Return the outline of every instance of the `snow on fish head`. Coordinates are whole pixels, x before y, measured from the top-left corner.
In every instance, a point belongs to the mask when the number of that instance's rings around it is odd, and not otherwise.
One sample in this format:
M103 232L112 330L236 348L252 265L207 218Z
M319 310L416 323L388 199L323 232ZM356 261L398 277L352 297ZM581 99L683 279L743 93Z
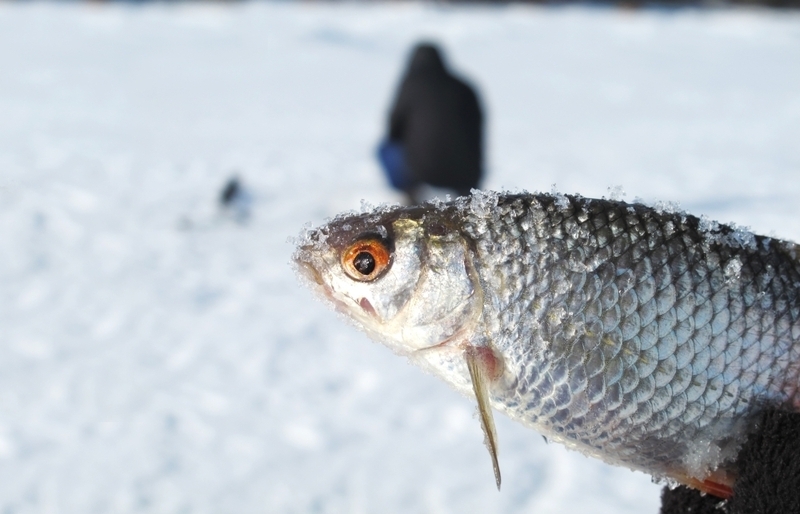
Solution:
M382 209L371 213L340 216L323 226L308 231L299 243L293 258L296 268L318 294L331 301L337 310L345 314L369 335L399 353L409 355L415 351L430 348L460 340L479 317L482 303L479 284L471 262L466 241L455 224L448 220L447 212L427 206L414 208L399 207Z

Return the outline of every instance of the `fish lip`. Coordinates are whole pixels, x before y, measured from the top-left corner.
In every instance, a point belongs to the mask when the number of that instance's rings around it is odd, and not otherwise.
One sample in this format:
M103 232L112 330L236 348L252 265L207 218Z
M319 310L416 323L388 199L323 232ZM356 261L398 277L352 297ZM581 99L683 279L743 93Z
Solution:
M320 273L308 260L299 255L295 255L294 260L297 269L303 277L321 286L325 286L324 282Z

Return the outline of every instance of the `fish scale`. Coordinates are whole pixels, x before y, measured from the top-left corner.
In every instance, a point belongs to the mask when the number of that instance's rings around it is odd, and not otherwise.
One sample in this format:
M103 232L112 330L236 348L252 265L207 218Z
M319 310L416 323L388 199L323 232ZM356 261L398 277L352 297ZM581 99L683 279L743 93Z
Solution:
M720 434L733 435L733 424L750 409L751 400L795 400L783 391L784 382L796 384L797 375L786 375L788 360L777 358L783 350L774 341L792 346L788 331L797 326L796 263L769 252L716 244L698 230L696 218L608 201L567 198L568 206L551 196L507 199L500 208L503 215L492 218L465 216L464 231L478 242L476 263L489 284L486 291L499 291L488 305L504 319L504 328L491 335L493 343L510 361L527 363L518 373L532 375L532 367L544 372L539 381L520 383L513 392L505 391L496 400L509 414L570 445L577 443L618 455L635 454L636 462L621 462L669 475L674 464L662 455L696 451L688 438L674 436L688 428L711 445ZM577 345L569 345L577 336L563 333L572 318L587 330L580 336L595 337L599 328L604 347L621 348L621 353L609 352L602 379L587 389L584 377L592 371L584 360L570 371L572 382L545 364L569 359ZM527 217L535 233L523 240L524 251L547 255L545 261L533 261L538 290L551 292L543 309L525 281L516 279L511 267L517 247L502 244L505 238L512 238ZM599 404L611 420L596 434L584 429L587 406ZM609 403L603 391L619 382L623 400ZM528 302L530 317L502 315L516 310L515 302ZM576 289L572 283L584 283L589 272L601 283ZM590 345L577 348L579 355L603 355ZM563 311L563 304L582 309L582 319ZM539 329L531 344L525 344L528 325ZM737 277L731 276L728 263L743 263ZM624 435L624 441L613 443L615 434ZM480 234L485 232L491 237L483 243ZM719 460L729 457L721 447ZM509 403L507 396L518 396L518 400ZM651 462L641 461L649 453ZM784 293L791 284L791 296Z
M305 235L293 259L315 288L375 338L469 394L485 395L487 404L552 439L599 459L699 486L706 480L729 487L736 476L735 456L757 413L767 407L799 409L800 347L800 275L795 244L759 236L682 213L664 211L638 204L563 195L475 193L470 197L412 208L389 208L341 217ZM354 242L376 237L387 233L385 246L395 253L381 274L363 279L342 273L344 249ZM496 459L491 413L481 409L481 420ZM423 278L398 277L407 259L417 263ZM408 328L422 318L428 325Z

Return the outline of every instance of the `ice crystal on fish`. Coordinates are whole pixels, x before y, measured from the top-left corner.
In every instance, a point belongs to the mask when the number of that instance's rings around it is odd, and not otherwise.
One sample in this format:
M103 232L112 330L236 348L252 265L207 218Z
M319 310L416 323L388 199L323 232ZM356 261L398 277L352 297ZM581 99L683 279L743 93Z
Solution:
M746 227L734 227L734 231L730 234L729 239L731 243L745 249L756 250L756 236Z
M623 187L620 185L615 186L608 188L608 199L614 201L622 201L626 194Z
M740 274L742 267L741 261L737 258L733 258L725 265L724 270L724 275L728 281L732 281L736 280L740 278Z
M653 208L656 212L664 214L682 214L683 210L681 207L679 202L671 201L659 201L654 204Z
M699 229L701 233L708 234L714 234L719 232L720 228L720 224L716 221L711 219L704 215L699 217Z
M498 199L498 195L496 192L488 191L476 191L471 196L470 207L471 211L477 216L482 217L492 217L497 206Z

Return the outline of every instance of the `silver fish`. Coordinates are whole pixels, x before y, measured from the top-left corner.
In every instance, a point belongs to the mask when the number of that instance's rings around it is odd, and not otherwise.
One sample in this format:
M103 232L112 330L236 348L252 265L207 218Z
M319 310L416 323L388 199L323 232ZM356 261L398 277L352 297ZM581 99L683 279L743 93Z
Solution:
M370 336L476 399L499 489L500 477L492 408L583 454L728 497L736 476L735 457L758 413L767 407L800 410L800 246L677 212L667 212L642 205L564 195L476 193L469 197L415 207L378 208L374 212L341 216L303 236L292 259L309 284Z

